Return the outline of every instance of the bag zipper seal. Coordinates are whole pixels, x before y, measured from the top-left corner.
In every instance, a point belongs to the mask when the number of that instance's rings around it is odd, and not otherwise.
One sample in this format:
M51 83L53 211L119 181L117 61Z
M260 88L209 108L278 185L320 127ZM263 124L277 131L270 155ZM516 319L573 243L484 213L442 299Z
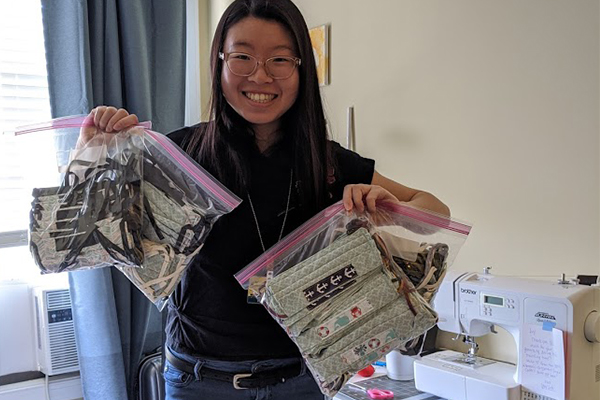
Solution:
M430 211L411 206L389 202L381 202L376 205L385 210L409 217L436 227L456 232L465 236L469 235L470 231L472 227L468 224L457 221L449 217Z
M14 132L15 136L46 130L56 129L90 127L94 126L93 122L84 123L88 116L89 115L80 115L76 116L57 118L47 122L33 124L17 127ZM149 121L144 121L133 126L136 127L140 127L146 129L151 129L153 124Z
M315 231L343 209L343 205L340 201L335 205L318 214L306 223L307 225L301 232L297 232L293 237L287 237L273 248L265 253L239 273L235 275L236 279L242 286L266 264L271 262L280 255L287 251L289 247L294 246L302 240L309 234ZM453 231L466 236L470 233L471 226L464 224L445 216L413 207L389 202L380 202L376 205L385 210L409 217L436 227ZM320 215L323 213L331 210L332 214L328 216Z

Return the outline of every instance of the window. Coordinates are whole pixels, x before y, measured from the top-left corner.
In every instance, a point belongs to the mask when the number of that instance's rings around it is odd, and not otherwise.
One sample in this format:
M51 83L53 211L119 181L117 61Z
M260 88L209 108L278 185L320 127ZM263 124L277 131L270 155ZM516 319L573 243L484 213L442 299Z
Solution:
M0 280L20 280L33 281L39 277L39 271L31 258L27 244L28 215L31 199L27 177L39 158L48 154L48 149L53 149L52 138L46 143L38 141L33 143L22 136L16 137L8 132L19 126L45 121L51 119L47 79L40 0L0 1Z

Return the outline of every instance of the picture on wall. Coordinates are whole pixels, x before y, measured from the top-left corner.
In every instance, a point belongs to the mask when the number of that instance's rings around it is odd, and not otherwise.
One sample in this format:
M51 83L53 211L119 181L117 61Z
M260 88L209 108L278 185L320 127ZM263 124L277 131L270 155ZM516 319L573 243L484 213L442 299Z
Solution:
M329 25L322 25L317 27L316 27L309 30L316 64L319 86L329 85L329 60L328 37L328 33Z

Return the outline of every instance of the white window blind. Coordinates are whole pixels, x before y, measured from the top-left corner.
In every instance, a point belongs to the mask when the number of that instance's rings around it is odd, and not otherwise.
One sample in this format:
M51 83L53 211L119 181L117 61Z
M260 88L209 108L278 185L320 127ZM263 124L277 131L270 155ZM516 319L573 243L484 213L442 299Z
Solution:
M0 247L0 281L18 275L37 273L27 250L28 213L31 201L31 187L27 182L27 178L40 156L53 149L53 139L31 141L7 133L19 126L46 121L51 119L48 88L40 0L19 0L17 1L0 1ZM31 267L23 268L31 263Z

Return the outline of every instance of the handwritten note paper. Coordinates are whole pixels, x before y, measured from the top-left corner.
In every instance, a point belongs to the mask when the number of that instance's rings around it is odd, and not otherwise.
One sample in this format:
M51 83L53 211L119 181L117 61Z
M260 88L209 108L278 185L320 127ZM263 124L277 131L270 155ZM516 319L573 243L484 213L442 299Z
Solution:
M544 325L537 325L529 324L524 331L521 339L522 355L521 385L528 391L557 400L565 400L565 355L564 335L563 331L557 329L552 326Z

